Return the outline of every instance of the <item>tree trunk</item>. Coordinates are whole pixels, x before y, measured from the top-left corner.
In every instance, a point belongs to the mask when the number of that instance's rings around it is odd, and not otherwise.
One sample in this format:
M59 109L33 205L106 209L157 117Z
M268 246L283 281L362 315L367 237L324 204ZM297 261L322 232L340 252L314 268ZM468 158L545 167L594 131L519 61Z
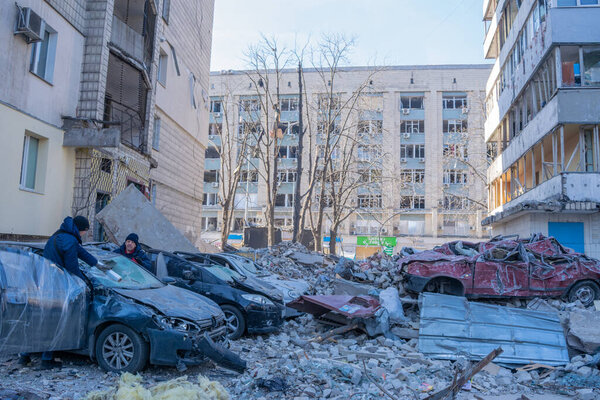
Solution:
M330 237L329 248L330 254L335 255L336 253L336 249L337 229L337 225L333 224L330 230Z
M222 217L221 240L221 248L223 251L227 243L228 237L230 232L232 211L231 208L231 201L227 199L222 205Z

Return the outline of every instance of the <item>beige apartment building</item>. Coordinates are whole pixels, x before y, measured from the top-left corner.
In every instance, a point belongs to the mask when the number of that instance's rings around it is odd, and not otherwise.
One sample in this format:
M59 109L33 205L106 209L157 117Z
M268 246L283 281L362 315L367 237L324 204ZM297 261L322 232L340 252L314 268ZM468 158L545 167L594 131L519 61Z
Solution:
M337 74L335 89L342 101L363 86L366 107L358 112L354 135L366 141L357 148L356 158L366 166L358 173L369 184L356 188L350 202L355 212L341 225L342 249L352 254L359 236L385 236L397 238L397 249L404 245L424 248L455 238L480 238L488 234L481 227L481 220L487 204L485 173L487 166L487 151L483 133L485 86L491 67L487 65L430 65L426 66L358 67L342 68ZM219 148L224 135L235 135L255 118L265 118L265 111L260 109L252 80L257 78L249 71L223 71L210 73L210 95L211 101L209 148L206 152L202 223L206 238L219 236L221 208L219 204L220 170ZM284 70L280 79L280 96L281 122L289 126L279 143L279 184L277 192L275 217L277 225L283 227L285 239L291 227L293 197L298 140L298 76L296 70ZM245 222L264 224L266 193L264 180L255 162L240 166L250 171L243 173L237 192L234 216L232 242L236 239ZM327 89L316 70L304 69L306 92L304 121L319 121L319 98ZM305 136L304 167L310 154L319 154L319 141L316 137L311 148ZM307 168L303 168L301 188L308 183ZM328 236L329 224L326 218L322 233ZM248 106L252 101L255 105L249 114Z
M489 215L484 221L485 226L491 226L494 234L518 234L526 237L536 232L555 237L566 246L594 257L600 257L600 49L600 3L596 0L485 0L483 5L486 30L484 49L486 57L495 61L486 89L486 105L485 138L493 153L493 160L487 172L489 187Z
M193 205L200 197L192 172L202 168L202 160L172 149L191 149L203 155L208 117L208 77L214 0L24 0L16 3L7 2L0 5L2 37L0 51L10 56L1 58L0 110L3 114L2 137L7 145L1 150L3 163L2 183L6 191L1 203L0 234L6 237L22 238L50 236L66 215L86 215L92 222L97 213L129 184L136 186L159 206L169 204L171 208L162 207L167 217L192 240L199 240ZM104 236L101 226L94 222L88 239L103 240ZM173 174L173 163L179 163L177 173Z

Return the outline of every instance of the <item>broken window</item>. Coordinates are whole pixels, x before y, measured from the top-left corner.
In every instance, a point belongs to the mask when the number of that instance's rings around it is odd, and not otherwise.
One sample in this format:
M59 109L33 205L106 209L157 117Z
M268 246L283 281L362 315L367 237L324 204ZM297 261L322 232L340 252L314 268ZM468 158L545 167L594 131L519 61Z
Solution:
M466 160L468 159L468 149L466 145L460 144L444 144L443 153L444 157L457 159Z
M359 136L363 136L366 137L381 134L383 130L383 121L379 120L362 120L358 122L358 132Z
M218 225L218 221L217 217L202 217L201 220L201 224L205 231L214 231L217 229Z
M219 171L217 170L205 170L204 173L204 182L209 183L218 183L219 181Z
M360 161L365 161L370 162L375 161L380 159L382 155L382 145L358 145L357 156Z
M102 158L100 162L100 170L103 172L110 174L112 173L112 160L109 158Z
M467 121L465 120L443 120L443 133L463 133L467 132Z
M444 208L450 210L455 210L466 209L469 207L470 203L468 199L464 197L449 194L449 195L444 196Z
M443 105L443 109L461 109L467 107L467 95L444 95L442 101Z
M467 182L467 173L463 170L458 170L453 169L449 170L445 170L443 174L443 183L446 184L466 184Z
M381 182L382 171L379 169L368 169L364 170L360 170L358 171L359 175L359 182L366 183L374 183Z
M414 195L416 196L401 196L400 199L400 208L407 209L424 209L425 207L425 200L424 196Z
M216 193L204 193L203 196L203 200L202 204L206 206L214 206L219 204L219 195Z
M213 146L209 146L205 151L205 159L216 159L220 158L220 150L217 148Z
M400 133L405 134L411 134L424 133L424 128L425 122L422 120L405 120L401 121L400 129Z
M401 95L401 106L400 108L405 110L408 109L408 110L413 109L424 109L424 96L422 95Z
M327 113L331 110L332 112L340 110L341 106L341 94L331 94L333 95L325 94L320 94L317 98L317 108L320 113Z
M297 176L297 172L292 170L282 170L284 171L279 171L279 182L288 183L292 183L296 182Z
M423 183L425 179L425 173L424 169L407 169L400 172L400 185L411 183Z
M579 54L579 47L575 46L561 46L560 49L562 76L562 84L567 87L576 86L581 86L581 74Z
M262 126L258 123L250 122L241 122L238 127L238 137L242 137L247 135L251 135L255 137L259 135L262 130Z
M242 170L240 173L240 183L244 183L249 182L255 183L258 182L258 172L255 170Z
M279 158L297 158L297 147L295 146L280 146L279 151Z
M298 135L299 133L299 125L297 121L291 121L287 122L283 122L280 124L286 127L284 131L284 134L289 135Z
M277 194L275 204L275 206L280 207L293 207L293 194Z
M381 208L382 206L382 195L380 194L365 194L363 195L358 195L358 204L357 204L359 208Z
M221 113L223 108L223 101L219 99L220 100L212 100L211 98L210 105L210 112L213 113Z
M583 47L584 82L586 86L596 86L600 85L600 46L591 46L589 47Z
M256 99L241 99L239 105L239 111L242 112L252 112L259 111L260 109L260 104L258 100Z
M139 60L145 64L148 73L152 64L154 44L154 30L156 18L155 9L152 1L148 0L139 0L135 1L129 0L115 0L113 10L114 17L131 29L143 37L143 60ZM128 33L125 37L129 39L133 36ZM113 24L113 30L116 28ZM134 48L137 46L130 46Z
M332 207L333 205L333 199L331 195L327 194L326 193L323 197L323 206L326 207ZM319 194L318 193L315 197L315 201L317 204L321 204L321 198Z
M209 135L215 136L216 135L221 135L222 129L222 124L220 123L210 123L209 126Z

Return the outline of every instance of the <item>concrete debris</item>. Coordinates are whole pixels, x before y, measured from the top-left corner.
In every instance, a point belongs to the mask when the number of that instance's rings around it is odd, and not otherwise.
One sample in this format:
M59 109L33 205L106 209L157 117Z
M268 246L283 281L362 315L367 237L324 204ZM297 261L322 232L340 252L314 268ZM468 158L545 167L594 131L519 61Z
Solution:
M571 347L586 353L592 354L600 351L600 312L589 310L577 310L571 312L569 318L569 328L567 336L568 343Z

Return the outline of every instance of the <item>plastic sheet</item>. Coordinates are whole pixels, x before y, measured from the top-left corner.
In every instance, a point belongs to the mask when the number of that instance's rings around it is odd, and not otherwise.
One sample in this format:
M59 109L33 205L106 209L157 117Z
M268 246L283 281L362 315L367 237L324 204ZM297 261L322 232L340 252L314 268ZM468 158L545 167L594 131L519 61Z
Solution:
M29 252L12 248L0 248L0 355L55 350L70 350L82 348L84 341L87 311L88 290L85 282L63 270L49 260Z

